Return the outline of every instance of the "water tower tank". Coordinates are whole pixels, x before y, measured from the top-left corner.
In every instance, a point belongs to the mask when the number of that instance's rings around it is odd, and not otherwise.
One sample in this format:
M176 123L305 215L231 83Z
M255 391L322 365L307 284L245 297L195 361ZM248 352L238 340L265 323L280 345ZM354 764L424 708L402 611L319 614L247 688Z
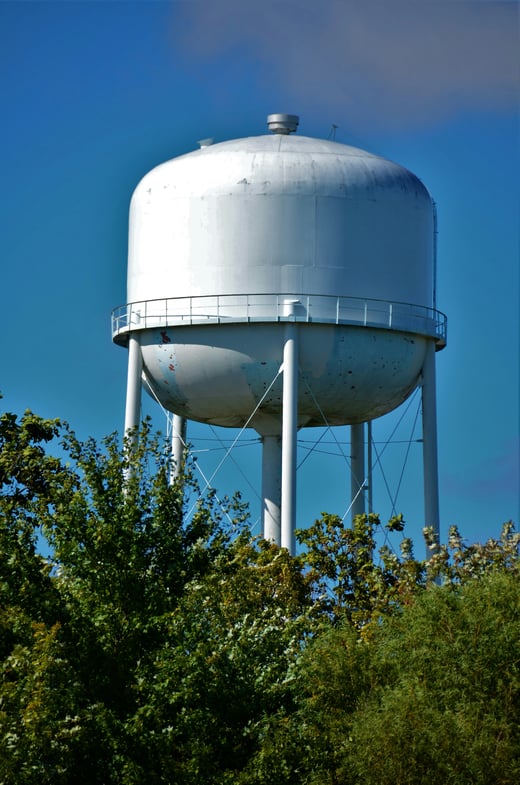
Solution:
M282 357L283 322L291 318L300 324L298 426L361 422L382 415L399 405L417 385L428 340L443 341L443 323L434 309L434 206L429 193L417 177L403 167L365 151L336 142L287 134L288 115L277 115L275 133L210 145L157 166L141 180L133 195L130 213L128 279L128 303L115 314L115 341L124 343L129 329L140 329L144 371L148 385L165 408L195 420L230 426L244 426L279 369ZM274 385L250 423L261 433L274 432L280 428L281 382Z
M445 318L435 310L434 285L435 208L427 189L413 173L390 161L351 146L293 134L299 119L292 115L270 115L270 134L207 145L156 167L141 180L132 197L130 214L127 304L113 312L113 333L116 343L127 344L129 336L138 336L145 383L166 409L193 420L233 427L248 425L265 437L281 434L283 382L280 372L287 324L298 325L297 427L362 423L396 408L418 384L428 347L442 348L445 342Z

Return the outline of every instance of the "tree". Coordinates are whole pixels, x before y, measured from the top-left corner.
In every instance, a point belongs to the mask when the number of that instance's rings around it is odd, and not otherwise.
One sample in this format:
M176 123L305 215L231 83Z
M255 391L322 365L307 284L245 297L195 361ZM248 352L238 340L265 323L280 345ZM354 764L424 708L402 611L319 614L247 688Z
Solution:
M142 709L135 717L136 738L152 739L146 768L147 772L160 760L165 781L184 783L238 783L245 765L259 746L259 727L263 719L284 707L289 712L292 707L291 676L309 626L307 612L309 597L307 585L295 562L286 551L265 543L257 549L246 534L234 540L227 553L220 556L214 570L187 586L181 602L170 618L168 640L160 650L142 682Z
M352 749L347 753L359 780L367 785L393 783L420 785L431 781L493 785L512 785L520 780L520 594L517 576L499 571L491 571L480 579L470 579L461 586L432 587L401 615L387 620L374 640L369 672L373 677L370 692L354 713L350 733Z
M60 425L58 420L42 420L28 411L19 423L15 415L7 413L0 416L0 606L3 610L0 630L0 656L7 654L18 639L13 627L15 616L29 613L31 619L39 622L53 620L56 612L55 602L56 596L50 574L50 564L38 551L38 537L42 518L53 502L55 489L67 486L69 474L60 461L46 453L45 446L57 436ZM17 632L25 639L26 627L22 624Z
M403 515L394 516L383 528L378 515L374 514L356 516L352 526L346 526L340 517L326 513L306 530L297 531L297 539L305 549L300 559L322 611L332 623L346 618L359 629L378 622L381 614L389 614L423 586L428 577L428 565L413 558L411 539L404 539L401 544L401 559L385 545L376 552L375 532L384 528L387 532L402 531L404 527Z
M188 472L181 487L168 484L167 453L144 425L138 444L130 438L121 450L115 434L99 445L92 439L82 444L65 424L45 422L28 412L21 420L7 416L0 462L4 470L2 520L6 561L17 569L5 571L8 589L3 598L4 644L0 690L0 736L5 742L0 755L0 781L8 783L131 783L198 782L202 772L206 782L231 782L257 744L255 725L288 698L287 675L306 632L305 615L310 596L308 583L288 553L268 544L256 545L245 528L245 511L239 499L229 500L229 515L224 517L208 494L188 521L185 515L190 493L198 493ZM54 556L46 560L37 553L37 533L44 533ZM43 447L58 437L65 459L52 458ZM16 454L19 443L34 464L23 467ZM28 594L23 606L14 603L24 585Z
M431 559L411 568L407 557L393 569L389 605L374 592L372 617L367 621L367 586L380 586L378 570L389 568L368 565L363 555L361 574L355 561L343 575L328 569L326 575L339 593L338 576L349 591L351 605L343 612L337 606L328 629L324 628L304 650L293 685L296 709L291 715L280 713L266 721L263 746L250 766L251 781L263 785L271 779L281 783L317 785L420 785L437 781L465 785L512 785L520 780L520 595L518 551L519 537L507 523L500 539L465 547L456 529L451 530L449 544L436 551ZM331 533L320 545L331 554ZM411 593L409 574L419 576ZM359 532L349 536L356 543L361 535L364 548L365 537ZM361 619L357 612L365 602Z
M201 498L188 468L181 485L170 485L167 452L145 422L138 442L131 437L120 447L117 437L80 442L66 424L27 413L20 420L9 413L0 417L0 781L4 785L139 785L182 785L353 784L425 782L433 770L436 781L507 785L518 780L518 535L506 524L500 539L466 547L457 531L425 561L414 559L410 539L402 539L400 556L388 548L376 549L377 516L359 516L350 529L328 514L298 535L304 551L298 556L249 535L246 510L238 497L228 500L225 514L210 493ZM403 516L394 517L385 528L399 532L404 528Z

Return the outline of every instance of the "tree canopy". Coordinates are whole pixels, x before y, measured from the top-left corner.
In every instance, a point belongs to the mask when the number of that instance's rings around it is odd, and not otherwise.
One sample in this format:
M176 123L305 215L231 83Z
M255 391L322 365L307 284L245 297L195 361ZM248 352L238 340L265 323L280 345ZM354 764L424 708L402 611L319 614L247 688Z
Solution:
M167 451L145 422L138 443L133 439L120 446L117 436L80 442L66 424L27 413L21 419L7 413L0 416L0 777L1 785L58 785L68 783L206 785L284 783L328 785L442 782L478 785L512 785L520 780L519 698L520 626L518 535L508 522L498 539L467 546L455 528L439 548L425 532L432 549L430 559L416 560L410 540L402 535L400 552L377 547L378 516L359 516L352 527L327 514L298 534L299 556L250 536L246 509L239 498L229 499L224 513L211 494L200 496L189 467L177 484L170 484ZM403 531L402 515L386 523L387 531Z

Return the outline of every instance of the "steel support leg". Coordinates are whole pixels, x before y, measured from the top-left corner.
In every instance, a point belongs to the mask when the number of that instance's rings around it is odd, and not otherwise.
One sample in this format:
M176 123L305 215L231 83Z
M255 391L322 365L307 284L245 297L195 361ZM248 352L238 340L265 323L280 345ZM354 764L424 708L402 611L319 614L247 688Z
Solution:
M283 358L283 393L282 426L281 518L281 545L294 555L294 532L296 521L296 474L297 438L298 382L298 329L296 324L290 322L286 324Z
M176 414L174 414L172 422L171 464L170 479L170 484L172 484L181 476L184 467L186 444L186 418Z
M437 543L439 543L440 529L438 477L437 419L436 410L436 385L435 346L433 341L429 341L422 373L422 418L423 440L424 490L424 503L425 525L433 529Z

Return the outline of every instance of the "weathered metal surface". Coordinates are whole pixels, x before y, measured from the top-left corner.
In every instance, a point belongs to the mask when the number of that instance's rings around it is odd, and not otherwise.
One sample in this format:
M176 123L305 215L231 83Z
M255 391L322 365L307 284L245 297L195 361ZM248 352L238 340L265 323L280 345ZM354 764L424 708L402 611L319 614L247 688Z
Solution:
M377 299L432 307L433 292L434 212L431 196L416 176L396 164L352 147L333 142L292 135L275 134L214 144L162 164L144 177L133 194L130 216L127 302L207 295L301 293Z
M140 335L144 369L149 386L165 408L191 419L232 427L241 427L247 422L279 371L283 360L284 332L285 324L257 324L194 326L147 330ZM299 333L298 426L321 426L325 424L338 425L364 421L384 414L399 405L416 386L423 362L428 339L418 335L359 327L302 324L297 326ZM263 434L281 433L282 379L281 374L249 424Z
M382 415L399 405L417 384L428 340L443 348L446 340L446 317L433 309L434 243L434 205L426 188L413 173L376 155L331 141L277 133L211 145L164 163L145 176L133 194L130 216L128 279L128 304L114 312L113 337L124 345L135 330L139 331L147 383L164 406L185 417L230 426L249 424L262 433L280 433L282 382L278 379L252 420L251 415L282 363L284 321L298 322L299 343L298 426L355 423ZM295 117L279 115L272 122L295 127ZM283 305L289 299L296 303L293 315L288 318Z

